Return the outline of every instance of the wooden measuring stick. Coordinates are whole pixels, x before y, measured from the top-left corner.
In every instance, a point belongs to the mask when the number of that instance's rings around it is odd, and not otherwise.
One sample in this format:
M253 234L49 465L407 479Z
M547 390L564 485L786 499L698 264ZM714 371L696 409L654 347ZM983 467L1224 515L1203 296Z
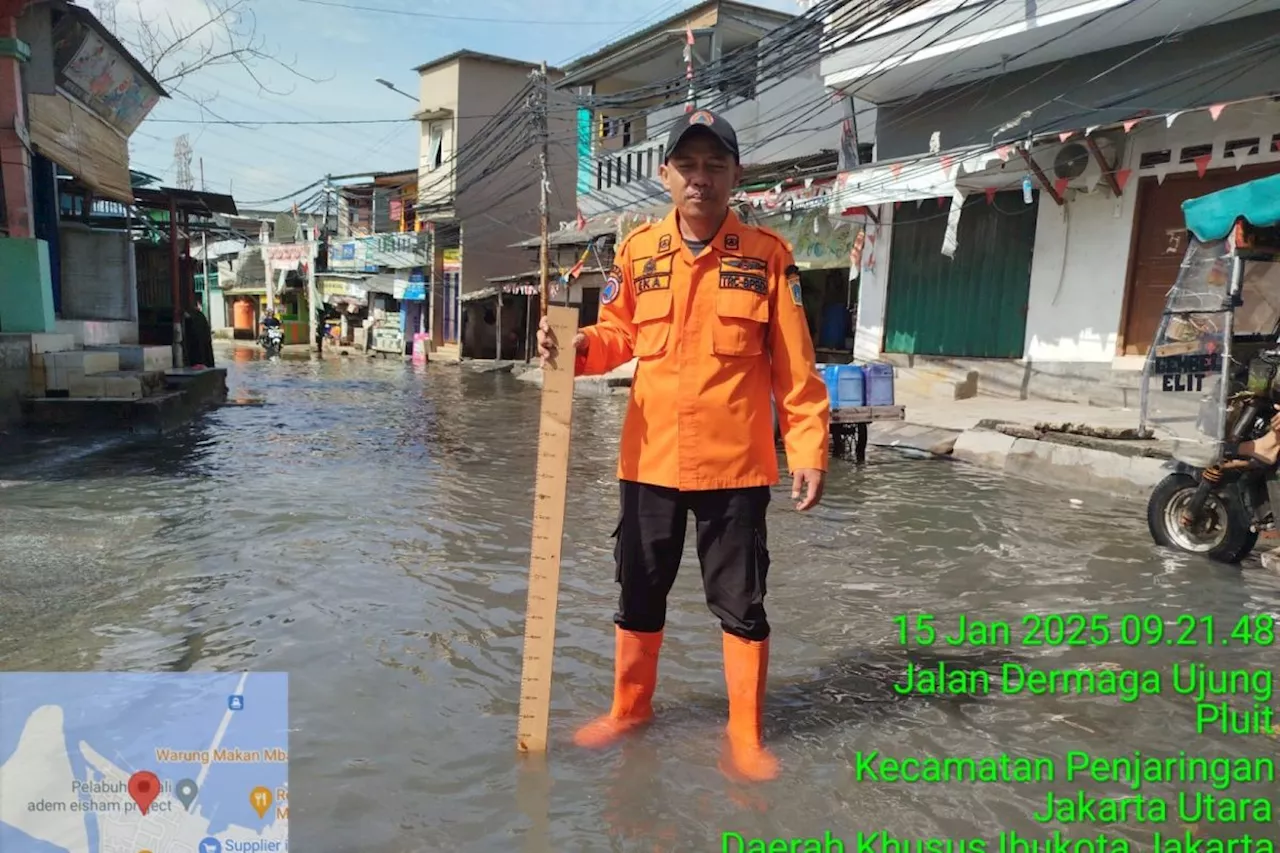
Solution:
M544 367L535 488L530 567L519 709L518 748L521 753L541 753L546 751L565 508L574 385L574 363L576 354L571 344L577 332L578 307L550 306L546 314L559 349L556 357Z

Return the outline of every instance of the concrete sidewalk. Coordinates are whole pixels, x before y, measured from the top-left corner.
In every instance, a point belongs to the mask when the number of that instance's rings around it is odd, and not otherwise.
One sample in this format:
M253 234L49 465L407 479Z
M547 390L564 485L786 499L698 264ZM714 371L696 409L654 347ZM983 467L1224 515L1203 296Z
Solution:
M1095 431L1137 430L1139 419L1138 410L1042 400L1017 400L980 396L958 400L915 395L898 391L896 403L905 407L905 422L877 422L869 425L869 445L947 457L1028 479L1074 489L1097 491L1145 502L1155 484L1168 473L1169 443L1158 435L1151 439L1099 438L1035 427L1088 427ZM632 362L603 377L578 377L576 394L627 394L636 363ZM520 364L514 367L519 379L541 384L541 369Z
M1036 426L1084 426L1105 430L1137 430L1139 418L1136 409L1111 408L1038 400L1023 401L986 397L950 400L899 394L898 403L905 406L907 421L872 424L868 443L884 447L904 448L941 455L1027 479L1075 489L1099 491L1126 498L1146 500L1155 484L1168 473L1169 443L1158 435L1151 439L1106 439L1048 430L1036 430Z

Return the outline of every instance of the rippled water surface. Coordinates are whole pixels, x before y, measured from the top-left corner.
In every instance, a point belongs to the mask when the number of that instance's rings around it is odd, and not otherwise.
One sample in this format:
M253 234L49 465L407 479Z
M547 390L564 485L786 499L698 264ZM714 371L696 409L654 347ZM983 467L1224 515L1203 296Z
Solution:
M747 788L725 782L716 768L725 711L718 628L703 604L692 541L673 597L653 727L618 750L588 755L571 746L571 729L610 701L614 589L610 534L616 518L615 451L623 398L580 398L576 406L549 755L545 767L518 762L514 747L537 431L538 390L507 375L353 358L263 361L243 350L229 360L232 404L166 441L75 455L69 447L6 461L0 471L0 668L16 669L284 670L292 675L291 842L302 851L720 851L722 831L779 836L883 830L906 837L992 837L1002 828L1044 837L1029 815L1044 803L1046 786L878 784L853 780L851 766L860 749L896 755L1060 755L1066 751L1275 755L1280 741L1260 737L1191 736L1192 706L1183 696L1149 697L1131 706L1110 698L998 695L960 700L904 699L889 689L908 665L891 620L899 613L932 612L943 626L960 615L1017 621L1029 611L1216 615L1220 622L1280 610L1280 583L1256 565L1234 571L1152 548L1138 507L1014 482L964 467L873 450L868 466L835 463L822 507L798 516L780 487L771 510L770 612L775 634L766 729L786 773L775 783ZM1275 649L1098 648L912 651L916 663L998 668L1003 659L1053 667L1167 666L1186 659L1224 666L1274 666ZM1151 827L1116 830L1148 840ZM1058 782L1054 790L1106 789ZM1202 838L1233 832L1204 825Z

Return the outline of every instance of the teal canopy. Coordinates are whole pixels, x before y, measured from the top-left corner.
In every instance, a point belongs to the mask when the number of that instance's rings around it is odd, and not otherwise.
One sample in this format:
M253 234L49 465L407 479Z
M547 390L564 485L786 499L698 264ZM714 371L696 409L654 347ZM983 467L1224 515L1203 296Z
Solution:
M1264 228L1280 225L1280 174L1240 184L1211 194L1183 202L1182 206L1187 228L1201 243L1225 239L1239 218L1243 218L1253 227Z

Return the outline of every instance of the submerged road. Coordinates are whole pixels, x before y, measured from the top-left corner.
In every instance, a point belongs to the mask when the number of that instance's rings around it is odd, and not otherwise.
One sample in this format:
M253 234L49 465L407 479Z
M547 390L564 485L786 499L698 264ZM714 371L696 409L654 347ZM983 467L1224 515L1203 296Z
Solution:
M653 727L618 750L586 755L568 740L575 725L608 706L611 684L616 439L624 398L582 398L576 404L548 764L519 771L515 741L539 391L504 374L334 356L263 361L252 350L227 351L232 403L164 442L86 451L60 446L0 465L0 668L7 670L265 670L291 673L291 846L306 853L433 851L722 851L725 832L769 838L883 831L896 838L995 839L1002 830L1043 841L1054 828L1093 839L1099 826L1038 824L1048 793L1123 796L1125 786L1081 779L920 784L856 778L870 751L893 757L1058 756L1076 749L1099 755L1277 757L1280 741L1264 736L1192 735L1195 702L1168 687L1175 662L1270 672L1280 654L1257 645L1180 646L1169 642L1068 646L1021 645L1027 613L1108 613L1113 632L1145 616L1172 627L1179 615L1214 616L1219 626L1280 610L1280 581L1256 567L1224 568L1152 548L1138 506L1004 480L979 470L872 449L868 466L835 463L821 508L798 516L779 487L771 510L769 604L775 628L767 730L785 771L779 782L748 788L728 784L716 769L725 705L718 628L703 604L692 540L673 597ZM1013 674L1017 667L1111 672L1136 666L1164 672L1163 691L1129 702L1114 696L1005 694L993 674L990 696L904 697L892 688L908 671L936 671L940 661L957 673ZM924 612L943 633L965 618L1013 625L1013 645L903 650L894 617ZM1163 828L1128 820L1110 831L1149 850L1153 831L1186 832L1174 813ZM1199 838L1276 837L1277 824L1229 827L1201 820ZM1170 782L1147 790L1176 804L1178 792L1208 787ZM1248 711L1253 701L1240 694L1229 704ZM1245 782L1230 797L1260 789Z

